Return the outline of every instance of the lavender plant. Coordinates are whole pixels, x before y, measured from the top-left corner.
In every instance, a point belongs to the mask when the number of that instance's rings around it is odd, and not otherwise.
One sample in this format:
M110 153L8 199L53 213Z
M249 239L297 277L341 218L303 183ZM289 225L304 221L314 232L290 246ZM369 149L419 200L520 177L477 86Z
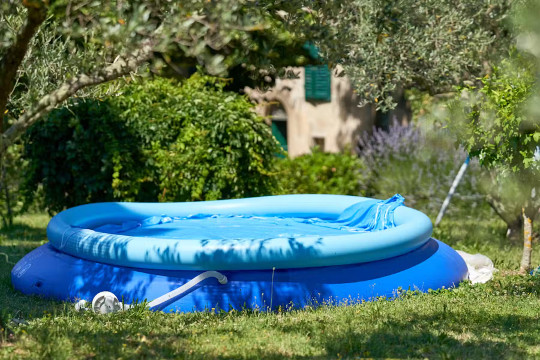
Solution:
M461 148L456 148L440 128L437 132L412 124L407 126L399 123L394 119L388 131L374 128L372 132L364 132L359 138L357 150L365 165L363 169L366 181L364 185L366 194L373 197L386 198L396 193L402 194L406 199L406 205L422 210L431 217L435 217L451 185L458 170L468 154ZM478 207L483 198L480 188L479 173L480 169L477 162L472 162L453 199L453 205L448 212L452 212L461 207L460 203L466 202L468 207Z

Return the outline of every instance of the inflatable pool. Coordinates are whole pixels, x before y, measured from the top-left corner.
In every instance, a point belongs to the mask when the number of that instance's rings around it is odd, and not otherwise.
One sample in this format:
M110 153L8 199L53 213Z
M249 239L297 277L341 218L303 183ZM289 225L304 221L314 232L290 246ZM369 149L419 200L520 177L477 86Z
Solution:
M194 311L207 309L256 308L299 306L316 303L370 300L382 296L393 297L400 289L427 290L454 286L467 277L467 269L463 260L453 249L431 237L432 226L428 216L403 205L403 198L397 195L385 201L351 196L329 195L285 195L267 197L187 203L103 203L84 205L61 212L50 221L47 231L49 242L25 256L12 270L12 281L16 289L28 294L35 294L62 300L91 299L101 291L110 291L127 303L145 300L162 299L149 304L155 309L170 311Z

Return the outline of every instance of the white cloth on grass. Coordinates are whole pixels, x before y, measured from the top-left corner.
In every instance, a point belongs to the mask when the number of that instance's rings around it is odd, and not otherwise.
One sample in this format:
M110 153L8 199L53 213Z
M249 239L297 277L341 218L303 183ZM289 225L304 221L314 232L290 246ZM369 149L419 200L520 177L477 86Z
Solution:
M485 283L492 279L494 272L498 271L494 266L493 262L487 256L480 254L470 254L463 251L457 250L458 254L463 258L467 266L468 270L468 278L472 284L481 283Z

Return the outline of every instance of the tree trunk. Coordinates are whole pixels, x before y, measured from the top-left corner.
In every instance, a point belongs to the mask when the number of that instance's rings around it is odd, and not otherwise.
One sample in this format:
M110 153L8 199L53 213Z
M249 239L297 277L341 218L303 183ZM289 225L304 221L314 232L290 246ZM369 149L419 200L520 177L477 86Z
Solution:
M520 273L525 274L529 272L531 268L532 243L532 236L533 222L531 217L529 217L526 211L524 207L522 211L523 219L523 225L524 245L521 263L520 269Z
M1 193L3 193L4 188L7 186L4 180L4 173L5 175L4 168L5 156L0 156L0 175L1 173L0 180L0 196L1 198ZM9 227L9 223L5 213L4 213L2 209L0 209L0 215L2 219L3 227L5 229Z
M520 216L515 219L515 221L511 223L507 223L507 227L506 238L510 240L513 244L514 243L518 244L522 238L521 235L522 235L523 223L523 218L524 217Z
M8 222L5 215L3 211L0 210L0 216L2 220L2 226L5 230L6 229L9 227ZM0 192L2 189L2 184L0 184Z
M9 47L4 55L0 60L0 129L2 133L4 129L3 120L10 94L13 89L18 70L27 52L29 44L37 31L46 18L46 8L44 3L38 2L23 1L23 5L28 9L28 15L25 23L19 31L12 45Z
M2 180L4 187L4 192L6 204L6 215L7 219L8 227L11 227L13 224L13 212L11 204L10 195L11 197L7 182L5 178L5 169L3 169L4 175Z
M497 195L493 194L489 194L486 196L486 200L488 203L497 214L507 225L507 230L506 237L511 240L517 241L520 239L520 235L522 231L523 217L520 213L519 209L504 203Z

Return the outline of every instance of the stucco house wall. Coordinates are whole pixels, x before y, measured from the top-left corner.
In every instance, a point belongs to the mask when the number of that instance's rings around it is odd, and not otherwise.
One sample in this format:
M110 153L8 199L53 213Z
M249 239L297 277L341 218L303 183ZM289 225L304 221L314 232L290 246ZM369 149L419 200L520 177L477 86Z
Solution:
M371 106L358 107L359 99L353 91L350 80L345 77L339 77L332 73L331 84L331 101L305 101L305 68L297 68L293 69L298 76L294 79L277 79L274 87L265 92L248 88L244 89L249 97L258 104L257 111L271 121L271 114L281 107L287 115L287 142L289 155L293 157L310 152L311 148L318 143L325 151L334 152L340 151L348 144L354 143L359 133L364 130L369 130L373 128L375 119L375 109Z

